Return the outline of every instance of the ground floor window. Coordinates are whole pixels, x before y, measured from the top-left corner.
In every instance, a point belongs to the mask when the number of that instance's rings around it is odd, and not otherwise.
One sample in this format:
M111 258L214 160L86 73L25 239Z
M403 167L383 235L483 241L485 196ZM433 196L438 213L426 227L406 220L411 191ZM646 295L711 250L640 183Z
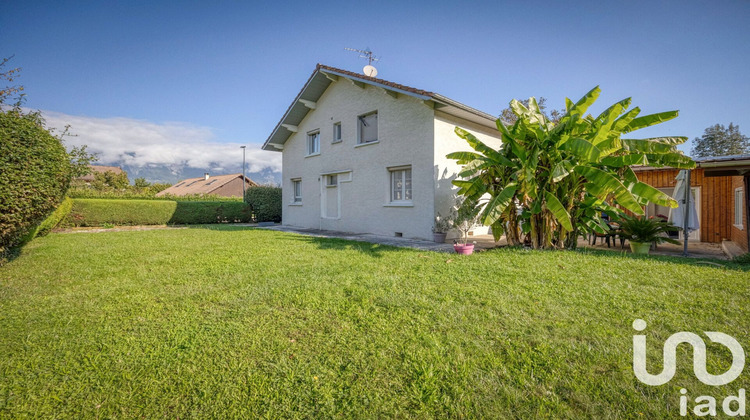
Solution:
M293 202L297 203L301 203L302 201L301 188L301 179L293 179L292 182L293 198Z
M411 166L407 167L393 168L389 169L390 177L390 202L410 202L412 199L412 175Z
M738 228L742 229L744 224L744 216L743 212L744 206L744 193L743 188L737 188L734 192L734 225Z

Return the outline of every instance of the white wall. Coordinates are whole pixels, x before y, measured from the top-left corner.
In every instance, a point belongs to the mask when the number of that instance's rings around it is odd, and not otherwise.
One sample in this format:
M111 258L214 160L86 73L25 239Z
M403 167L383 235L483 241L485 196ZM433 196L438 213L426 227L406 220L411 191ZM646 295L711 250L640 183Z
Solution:
M283 223L287 225L349 232L381 234L391 236L400 231L406 237L430 239L434 213L434 189L433 110L417 99L404 95L394 98L380 88L368 86L364 90L342 77L329 87L317 102L316 106L298 126L298 132L293 134L285 144L283 152ZM387 167L412 165L413 205L409 207L389 207L389 175ZM340 218L328 219L321 217L321 199L323 194L330 196L330 191L321 188L322 173L351 170L351 182L340 182L338 187L341 199ZM357 147L357 116L378 110L378 131L379 143ZM307 133L319 129L321 134L320 156L305 157ZM302 205L292 205L292 183L293 178L302 178ZM333 124L341 121L343 142L332 144Z
M468 131L490 147L499 148L501 144L500 135L496 128L490 128L435 110L434 128L435 136L434 159L434 180L436 193L435 198L435 212L444 215L448 214L450 207L454 204L456 187L450 183L456 178L461 166L456 164L454 160L447 159L446 155L453 152L462 151L473 151L466 141L456 135L454 130L456 126ZM488 227L475 229L474 234L484 234L488 233ZM449 233L449 238L458 236L456 231Z

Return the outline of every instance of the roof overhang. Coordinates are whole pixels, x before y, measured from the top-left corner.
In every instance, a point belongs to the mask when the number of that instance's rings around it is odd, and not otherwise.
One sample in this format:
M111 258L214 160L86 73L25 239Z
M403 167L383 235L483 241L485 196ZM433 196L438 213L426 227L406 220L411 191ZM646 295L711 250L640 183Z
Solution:
M361 87L368 85L380 88L395 98L404 95L423 101L425 105L448 114L491 128L495 128L496 117L435 93L420 90L378 79L318 64L315 70L303 87L263 145L261 149L272 151L281 151L291 135L297 132L297 128L311 110L315 109L318 100L332 83L345 78Z
M705 177L733 176L741 176L750 175L750 155L731 155L733 156L710 157L694 159L696 163L695 169L703 169ZM673 170L677 168L669 167L662 167L641 166L632 168L635 171L664 170Z

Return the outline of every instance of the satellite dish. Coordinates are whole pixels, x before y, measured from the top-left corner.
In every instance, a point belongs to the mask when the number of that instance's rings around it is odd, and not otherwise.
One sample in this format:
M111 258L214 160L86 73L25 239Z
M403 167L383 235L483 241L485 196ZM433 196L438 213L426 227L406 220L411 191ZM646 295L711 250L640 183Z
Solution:
M363 73L367 76L372 77L376 77L378 73L376 68L374 66L370 65L366 65L363 69Z

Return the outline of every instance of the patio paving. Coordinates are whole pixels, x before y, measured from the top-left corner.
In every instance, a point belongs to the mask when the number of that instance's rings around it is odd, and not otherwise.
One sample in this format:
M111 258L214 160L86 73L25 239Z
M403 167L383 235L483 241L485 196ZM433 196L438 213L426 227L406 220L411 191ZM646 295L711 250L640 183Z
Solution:
M260 228L317 237L336 238L394 246L442 252L453 252L452 239L442 244L419 239L403 238L369 234L362 234L314 229L277 225ZM729 259L722 249L720 244L697 242L690 242L688 246L688 258ZM469 243L474 243L477 250L484 250L508 245L504 237L496 243L491 235L476 235L469 238ZM584 248L627 253L631 252L627 242L623 249L618 242L610 247L598 241L597 245L590 245L587 240L580 238L578 244L579 248ZM651 255L682 256L683 246L665 243L657 246L656 250L651 251Z

